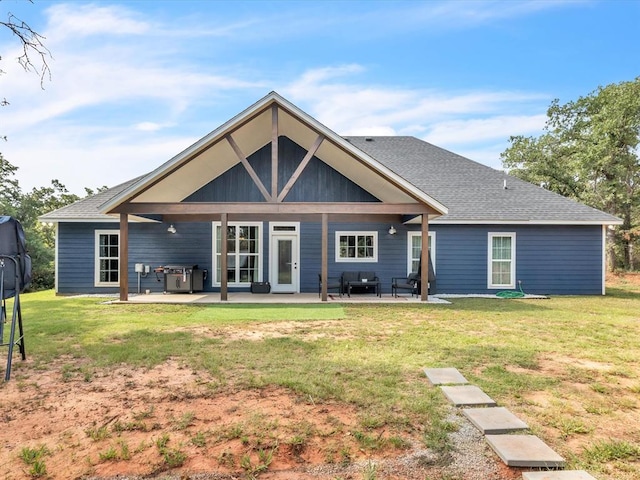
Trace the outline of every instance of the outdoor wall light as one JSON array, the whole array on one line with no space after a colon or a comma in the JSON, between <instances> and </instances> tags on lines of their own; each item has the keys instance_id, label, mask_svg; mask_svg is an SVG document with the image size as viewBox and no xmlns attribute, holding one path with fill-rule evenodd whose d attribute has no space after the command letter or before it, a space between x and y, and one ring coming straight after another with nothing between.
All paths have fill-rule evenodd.
<instances>
[{"instance_id":1,"label":"outdoor wall light","mask_svg":"<svg viewBox=\"0 0 640 480\"><path fill-rule=\"evenodd\" d=\"M393 225L389 227L388 233L391 235L395 235L397 231L396 230L394 226Z\"/></svg>"},{"instance_id":2,"label":"outdoor wall light","mask_svg":"<svg viewBox=\"0 0 640 480\"><path fill-rule=\"evenodd\" d=\"M175 227L171 223L170 227L168 227L167 231L172 234L175 234L177 231Z\"/></svg>"}]
</instances>

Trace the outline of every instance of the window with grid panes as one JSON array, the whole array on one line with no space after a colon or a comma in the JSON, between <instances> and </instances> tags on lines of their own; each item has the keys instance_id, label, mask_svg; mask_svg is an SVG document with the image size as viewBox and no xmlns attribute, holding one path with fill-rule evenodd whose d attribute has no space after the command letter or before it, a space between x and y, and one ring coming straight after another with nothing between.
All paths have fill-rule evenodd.
<instances>
[{"instance_id":1,"label":"window with grid panes","mask_svg":"<svg viewBox=\"0 0 640 480\"><path fill-rule=\"evenodd\" d=\"M247 285L260 279L261 251L261 224L257 223L249 224L229 224L227 230L227 278L228 284ZM221 243L222 239L221 224L216 224L215 229L215 274L214 283L219 285L221 281Z\"/></svg>"},{"instance_id":2,"label":"window with grid panes","mask_svg":"<svg viewBox=\"0 0 640 480\"><path fill-rule=\"evenodd\" d=\"M114 286L119 285L119 231L115 230L99 230L95 232L95 286Z\"/></svg>"},{"instance_id":3,"label":"window with grid panes","mask_svg":"<svg viewBox=\"0 0 640 480\"><path fill-rule=\"evenodd\" d=\"M488 278L489 288L515 288L515 233L489 233L489 247L488 252L489 256L488 269L489 267Z\"/></svg>"}]
</instances>

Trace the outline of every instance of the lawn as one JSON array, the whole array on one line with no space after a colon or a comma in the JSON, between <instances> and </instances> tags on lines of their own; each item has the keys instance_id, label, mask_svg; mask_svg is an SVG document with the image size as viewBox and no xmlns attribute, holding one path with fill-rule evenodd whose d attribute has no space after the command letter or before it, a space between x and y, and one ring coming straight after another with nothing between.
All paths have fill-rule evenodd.
<instances>
[{"instance_id":1,"label":"lawn","mask_svg":"<svg viewBox=\"0 0 640 480\"><path fill-rule=\"evenodd\" d=\"M5 422L0 472L6 478L68 478L72 469L75 475L157 474L168 471L197 472L215 471L233 478L274 478L277 471L293 471L307 464L335 466L324 478L410 478L375 469L375 461L421 449L435 452L437 460L422 460L419 479L464 479L463 473L445 467L456 447L449 438L458 427L438 389L428 385L422 368L453 366L497 401L527 422L534 433L567 459L569 469L584 469L600 479L640 479L640 284L635 276L612 277L606 297L554 297L546 300L456 299L449 305L315 305L311 306L125 305L104 303L104 299L55 297L51 292L24 294L22 300L28 360L22 363L16 354L11 382L0 385L0 406ZM46 428L36 419L28 432L19 429L39 413L48 420ZM519 472L507 468L499 478L518 478ZM64 407L65 398L76 403Z\"/></svg>"}]
</instances>

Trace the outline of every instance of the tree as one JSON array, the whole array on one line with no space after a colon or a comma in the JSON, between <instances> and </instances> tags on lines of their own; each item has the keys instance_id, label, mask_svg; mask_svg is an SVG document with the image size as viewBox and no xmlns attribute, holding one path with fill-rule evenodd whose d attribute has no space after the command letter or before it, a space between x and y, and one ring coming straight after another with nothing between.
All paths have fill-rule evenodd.
<instances>
[{"instance_id":1,"label":"tree","mask_svg":"<svg viewBox=\"0 0 640 480\"><path fill-rule=\"evenodd\" d=\"M22 193L18 181L14 178L15 172L19 169L0 156L0 214L12 216L22 223L27 241L27 249L32 259L32 289L45 289L54 287L54 261L55 243L54 230L47 225L42 225L37 218L43 214L70 204L80 199L78 195L69 193L65 186L57 180L52 180L50 187L33 188L29 193ZM93 193L91 189L85 189L88 195Z\"/></svg>"},{"instance_id":2,"label":"tree","mask_svg":"<svg viewBox=\"0 0 640 480\"><path fill-rule=\"evenodd\" d=\"M503 165L511 174L621 218L624 223L609 234L610 268L634 269L635 263L634 247L640 237L640 161L638 147L640 143L640 76L634 80L600 87L588 95L562 105L556 98L549 108L543 134L537 138L516 136L510 138L510 145L501 155Z\"/></svg>"}]
</instances>

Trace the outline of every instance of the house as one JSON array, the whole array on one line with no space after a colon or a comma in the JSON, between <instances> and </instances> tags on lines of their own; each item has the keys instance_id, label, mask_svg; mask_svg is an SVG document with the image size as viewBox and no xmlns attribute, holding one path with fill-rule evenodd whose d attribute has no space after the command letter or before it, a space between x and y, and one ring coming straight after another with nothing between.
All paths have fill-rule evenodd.
<instances>
[{"instance_id":1,"label":"house","mask_svg":"<svg viewBox=\"0 0 640 480\"><path fill-rule=\"evenodd\" d=\"M437 280L433 293L486 294L522 287L529 294L605 294L605 233L608 226L622 223L616 218L413 137L341 137L276 93L272 92L150 173L40 217L42 221L56 223L56 291L60 294L83 293L119 293L123 301L136 289L162 291L165 285L154 269L165 266L196 266L203 272L199 289L218 292L225 301L229 291L248 291L253 282L270 282L272 292L317 292L319 273L325 278L347 271L376 271L384 294L391 291L391 278L404 276L431 260ZM427 299L428 268L422 268L421 300ZM422 238L428 238L429 249L422 249ZM320 294L326 300L326 287Z\"/></svg>"}]
</instances>

